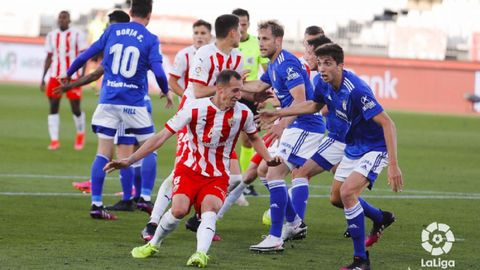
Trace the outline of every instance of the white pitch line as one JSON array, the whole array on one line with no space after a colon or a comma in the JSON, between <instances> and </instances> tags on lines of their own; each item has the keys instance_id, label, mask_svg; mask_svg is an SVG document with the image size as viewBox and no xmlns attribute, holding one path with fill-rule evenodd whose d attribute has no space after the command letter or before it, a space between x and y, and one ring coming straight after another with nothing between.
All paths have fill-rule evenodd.
<instances>
[{"instance_id":1,"label":"white pitch line","mask_svg":"<svg viewBox=\"0 0 480 270\"><path fill-rule=\"evenodd\" d=\"M31 174L0 174L0 178L8 178L31 179L47 179L56 180L60 179L81 180L87 180L90 178L87 176L63 175L53 175ZM453 192L438 191L426 190L414 190L406 189L403 193L424 194L430 194L433 195L429 197L442 196L475 197L479 197L474 199L480 199L480 194L480 193L475 193ZM330 186L324 185L310 185L311 188L318 189L323 189L330 190ZM390 189L374 188L374 191L388 192L392 191ZM107 175L106 179L118 179L118 177L108 177ZM162 181L164 178L158 178L156 179ZM384 195L373 195L376 196L382 196ZM392 196L397 197L397 195L390 195ZM400 195L403 196L408 196L406 195Z\"/></svg>"},{"instance_id":2,"label":"white pitch line","mask_svg":"<svg viewBox=\"0 0 480 270\"><path fill-rule=\"evenodd\" d=\"M385 199L425 199L429 200L444 199L475 200L480 200L480 197L472 196L456 196L428 195L365 195L364 198ZM44 192L0 192L0 196L48 196L71 197L77 197L82 196L86 197L91 195L88 194L78 193L66 193ZM326 194L324 195L317 194L313 194L308 197L313 198L328 198L331 196ZM248 198L269 198L269 195L261 195L253 197ZM102 196L109 197L113 197L117 195L113 194L105 194Z\"/></svg>"}]
</instances>

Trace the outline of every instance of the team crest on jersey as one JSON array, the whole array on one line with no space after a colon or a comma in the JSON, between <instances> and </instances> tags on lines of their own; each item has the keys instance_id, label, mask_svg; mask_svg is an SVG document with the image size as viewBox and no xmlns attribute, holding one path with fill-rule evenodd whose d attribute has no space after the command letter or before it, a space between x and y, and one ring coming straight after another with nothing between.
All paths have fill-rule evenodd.
<instances>
[{"instance_id":1,"label":"team crest on jersey","mask_svg":"<svg viewBox=\"0 0 480 270\"><path fill-rule=\"evenodd\" d=\"M235 124L235 120L233 117L227 120L227 121L230 127L231 127Z\"/></svg>"},{"instance_id":2,"label":"team crest on jersey","mask_svg":"<svg viewBox=\"0 0 480 270\"><path fill-rule=\"evenodd\" d=\"M296 79L300 77L300 74L298 72L294 71L293 67L288 67L286 71L287 71L287 80L292 80Z\"/></svg>"},{"instance_id":3,"label":"team crest on jersey","mask_svg":"<svg viewBox=\"0 0 480 270\"><path fill-rule=\"evenodd\" d=\"M374 108L376 106L375 102L371 100L366 96L362 96L361 98L361 102L363 105L363 106L362 110L364 111Z\"/></svg>"},{"instance_id":4,"label":"team crest on jersey","mask_svg":"<svg viewBox=\"0 0 480 270\"><path fill-rule=\"evenodd\" d=\"M199 76L201 73L202 69L199 65L198 67L196 67L194 71L195 73L195 75Z\"/></svg>"},{"instance_id":5,"label":"team crest on jersey","mask_svg":"<svg viewBox=\"0 0 480 270\"><path fill-rule=\"evenodd\" d=\"M180 181L180 176L178 176L174 178L173 181L172 193L176 191L178 189Z\"/></svg>"}]
</instances>

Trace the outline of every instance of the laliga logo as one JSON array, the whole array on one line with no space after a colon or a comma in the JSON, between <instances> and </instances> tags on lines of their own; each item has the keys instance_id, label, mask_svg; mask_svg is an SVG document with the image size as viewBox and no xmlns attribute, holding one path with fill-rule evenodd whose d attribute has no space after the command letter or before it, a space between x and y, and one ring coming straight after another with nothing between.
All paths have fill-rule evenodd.
<instances>
[{"instance_id":1,"label":"laliga logo","mask_svg":"<svg viewBox=\"0 0 480 270\"><path fill-rule=\"evenodd\" d=\"M455 238L453 233L448 225L441 223L433 222L426 227L422 232L421 236L422 240L422 247L433 256L438 256L449 253L455 241ZM455 260L443 260L439 257L428 260L421 259L421 267L437 268L446 269L451 267L455 267Z\"/></svg>"},{"instance_id":2,"label":"laliga logo","mask_svg":"<svg viewBox=\"0 0 480 270\"><path fill-rule=\"evenodd\" d=\"M455 242L455 238L453 233L448 225L441 223L433 222L427 226L427 228L422 231L422 247L433 256L438 256L443 254L447 254L451 249L453 245L453 242Z\"/></svg>"}]
</instances>

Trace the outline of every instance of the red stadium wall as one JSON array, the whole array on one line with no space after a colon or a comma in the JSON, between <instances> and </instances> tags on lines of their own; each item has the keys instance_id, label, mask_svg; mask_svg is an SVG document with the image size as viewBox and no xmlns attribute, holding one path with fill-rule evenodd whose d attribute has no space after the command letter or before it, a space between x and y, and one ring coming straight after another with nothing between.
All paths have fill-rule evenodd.
<instances>
[{"instance_id":1,"label":"red stadium wall","mask_svg":"<svg viewBox=\"0 0 480 270\"><path fill-rule=\"evenodd\" d=\"M345 67L354 71L370 85L378 98L385 108L393 110L455 114L474 114L473 105L464 99L464 94L474 92L480 94L480 62L435 61L354 56L347 56L345 60ZM30 83L38 83L43 67L43 60L46 56L43 52L43 38L24 38L0 36L0 81L12 81ZM166 57L165 66L167 73L176 52L188 45L187 41L168 38L162 38L162 51ZM15 50L18 46L21 50Z\"/></svg>"}]
</instances>

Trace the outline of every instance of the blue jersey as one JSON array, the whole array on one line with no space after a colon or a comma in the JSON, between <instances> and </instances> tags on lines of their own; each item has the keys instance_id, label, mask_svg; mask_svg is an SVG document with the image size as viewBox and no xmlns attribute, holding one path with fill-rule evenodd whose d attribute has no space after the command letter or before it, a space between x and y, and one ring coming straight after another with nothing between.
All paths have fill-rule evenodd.
<instances>
[{"instance_id":1,"label":"blue jersey","mask_svg":"<svg viewBox=\"0 0 480 270\"><path fill-rule=\"evenodd\" d=\"M267 71L262 75L261 80L273 87L276 95L280 102L282 108L289 107L293 101L293 98L290 92L291 89L301 84L305 84L305 94L306 100L313 100L313 88L310 82L308 74L304 65L292 54L284 50L283 49L275 60L275 61L269 63ZM310 132L323 133L325 132L325 125L322 116L318 113L314 114L300 115L295 120L289 127L296 127Z\"/></svg>"},{"instance_id":2,"label":"blue jersey","mask_svg":"<svg viewBox=\"0 0 480 270\"><path fill-rule=\"evenodd\" d=\"M131 22L127 23L116 23L107 28L99 40L90 46L95 50L104 50L104 57L102 63L105 71L102 86L99 103L136 106L145 106L144 97L148 92L148 84L146 83L147 71L152 68L152 64L161 64L163 60L159 48L159 39L148 31L145 26L136 22Z\"/></svg>"},{"instance_id":3,"label":"blue jersey","mask_svg":"<svg viewBox=\"0 0 480 270\"><path fill-rule=\"evenodd\" d=\"M350 126L350 121L347 115L347 105L350 95L350 89L343 83L338 91L334 90L332 86L321 79L316 82L313 100L317 103L324 104L327 106L329 112L326 116L326 127L328 131L328 136L340 142L345 143L345 137Z\"/></svg>"},{"instance_id":4,"label":"blue jersey","mask_svg":"<svg viewBox=\"0 0 480 270\"><path fill-rule=\"evenodd\" d=\"M386 152L386 144L382 127L375 122L372 118L381 113L383 109L376 99L370 87L365 82L352 72L343 70L343 80L342 85L346 86L350 91L350 98L346 105L347 109L347 115L351 122L351 124L346 136L346 140L347 146L345 150L346 156L352 159L357 159L369 152L374 151L379 151Z\"/></svg>"}]
</instances>

